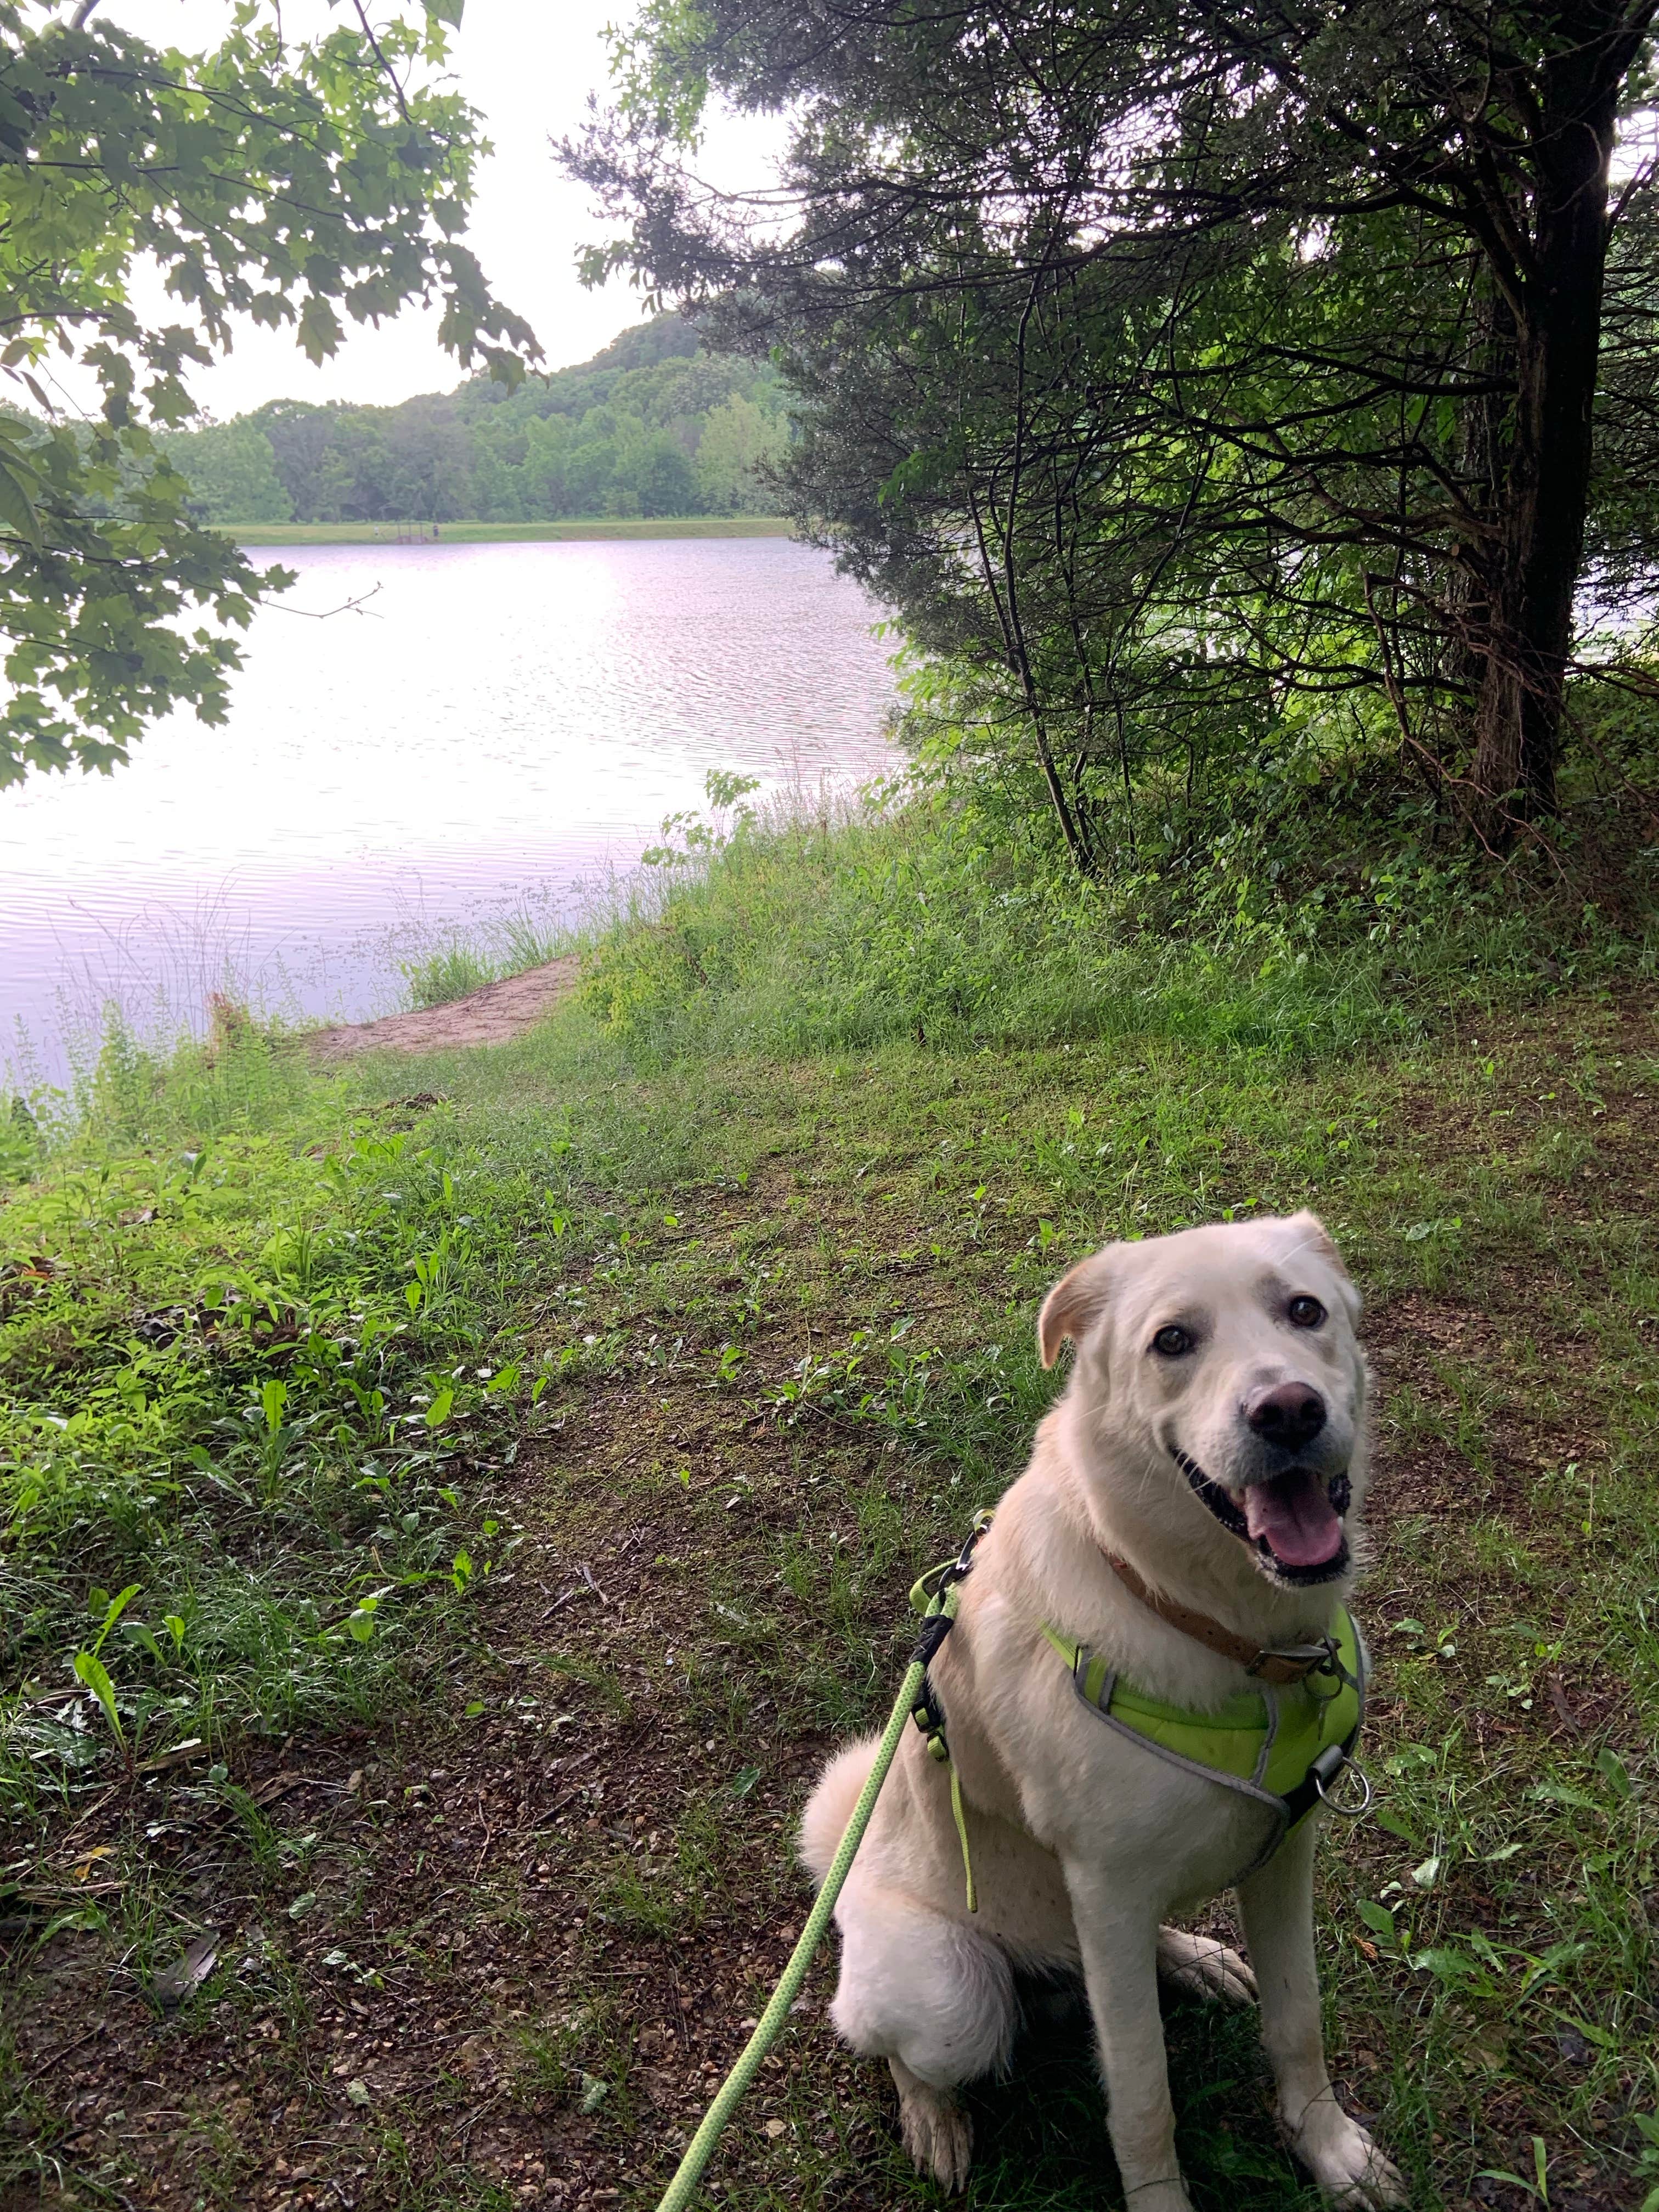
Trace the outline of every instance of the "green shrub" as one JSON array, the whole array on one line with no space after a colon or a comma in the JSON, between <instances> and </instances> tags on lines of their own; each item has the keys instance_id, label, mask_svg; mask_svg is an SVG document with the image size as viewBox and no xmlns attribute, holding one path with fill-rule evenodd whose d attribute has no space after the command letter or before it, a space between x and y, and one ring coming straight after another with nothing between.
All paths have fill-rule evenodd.
<instances>
[{"instance_id":1,"label":"green shrub","mask_svg":"<svg viewBox=\"0 0 1659 2212\"><path fill-rule=\"evenodd\" d=\"M187 1048L165 1066L112 1034L84 1120L0 1208L0 1684L17 1696L0 1752L0 1806L23 1812L50 1779L123 1751L357 1711L418 1676L429 1632L509 1540L479 1503L473 1456L501 1431L520 1393L519 1370L500 1348L546 1176L477 1155L440 1108L415 1123L395 1109L355 1103L347 1078L321 1077L250 1032L234 1043ZM107 1729L88 1732L42 1696L74 1698L76 1676L108 1687ZM132 1593L97 1648L100 1624L121 1591ZM89 1644L102 1674L79 1672Z\"/></svg>"}]
</instances>

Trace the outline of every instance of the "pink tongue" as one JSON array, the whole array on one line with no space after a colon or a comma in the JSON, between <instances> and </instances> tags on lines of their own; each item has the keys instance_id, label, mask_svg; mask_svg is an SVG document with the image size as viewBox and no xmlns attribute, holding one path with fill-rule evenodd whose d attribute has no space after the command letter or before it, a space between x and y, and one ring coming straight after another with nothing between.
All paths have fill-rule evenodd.
<instances>
[{"instance_id":1,"label":"pink tongue","mask_svg":"<svg viewBox=\"0 0 1659 2212\"><path fill-rule=\"evenodd\" d=\"M1251 1484L1245 1489L1243 1504L1248 1530L1252 1540L1264 1539L1276 1558L1287 1565L1309 1566L1322 1564L1334 1556L1343 1542L1343 1526L1322 1484L1308 1470L1297 1469L1267 1482Z\"/></svg>"}]
</instances>

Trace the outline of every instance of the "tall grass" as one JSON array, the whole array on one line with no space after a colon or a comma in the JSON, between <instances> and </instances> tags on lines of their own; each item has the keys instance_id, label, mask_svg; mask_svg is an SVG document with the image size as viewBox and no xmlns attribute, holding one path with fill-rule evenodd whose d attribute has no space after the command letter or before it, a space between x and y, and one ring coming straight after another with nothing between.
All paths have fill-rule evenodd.
<instances>
[{"instance_id":1,"label":"tall grass","mask_svg":"<svg viewBox=\"0 0 1659 2212\"><path fill-rule=\"evenodd\" d=\"M677 849L600 932L587 957L586 1004L605 1028L644 1063L749 1051L778 1056L865 1048L907 1038L948 1048L1160 1036L1190 1044L1300 1060L1413 1036L1449 1002L1486 1007L1548 981L1589 979L1646 963L1649 947L1581 912L1564 941L1559 919L1516 895L1474 890L1433 864L1394 871L1341 902L1321 900L1218 915L1194 897L1187 922L1171 882L1143 876L1108 886L1085 882L1039 848L996 840L971 810L918 787L888 786L855 807L775 808Z\"/></svg>"},{"instance_id":2,"label":"tall grass","mask_svg":"<svg viewBox=\"0 0 1659 2212\"><path fill-rule=\"evenodd\" d=\"M573 950L577 940L570 929L550 928L522 915L470 930L449 932L420 957L398 963L410 1006L418 1010L449 1004L497 981L547 963Z\"/></svg>"}]
</instances>

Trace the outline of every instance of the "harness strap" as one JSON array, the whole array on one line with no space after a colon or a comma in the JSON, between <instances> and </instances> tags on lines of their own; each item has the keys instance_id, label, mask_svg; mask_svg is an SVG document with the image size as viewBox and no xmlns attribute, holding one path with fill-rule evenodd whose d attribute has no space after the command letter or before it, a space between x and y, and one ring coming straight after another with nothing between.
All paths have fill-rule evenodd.
<instances>
[{"instance_id":1,"label":"harness strap","mask_svg":"<svg viewBox=\"0 0 1659 2212\"><path fill-rule=\"evenodd\" d=\"M1071 1645L1045 1622L1042 1633L1069 1665L1077 1693L1096 1717L1113 1731L1190 1776L1229 1788L1262 1807L1273 1816L1273 1825L1262 1847L1233 1880L1241 1881L1273 1857L1292 1824L1287 1800L1261 1785L1261 1778L1278 1723L1277 1702L1269 1692L1267 1699L1268 1719L1254 1775L1247 1778L1184 1756L1117 1716L1111 1709L1117 1676L1097 1655L1090 1655L1085 1648Z\"/></svg>"},{"instance_id":2,"label":"harness strap","mask_svg":"<svg viewBox=\"0 0 1659 2212\"><path fill-rule=\"evenodd\" d=\"M1125 1586L1139 1602L1169 1625L1215 1652L1243 1666L1249 1675L1280 1686L1299 1683L1317 1669L1329 1668L1334 1649L1328 1637L1310 1644L1280 1648L1260 1647L1207 1615L1154 1590L1128 1561L1102 1547L1102 1555Z\"/></svg>"},{"instance_id":3,"label":"harness strap","mask_svg":"<svg viewBox=\"0 0 1659 2212\"><path fill-rule=\"evenodd\" d=\"M1291 1790L1281 1794L1265 1786L1268 1761L1281 1721L1277 1688L1264 1682L1261 1698L1266 1712L1262 1741L1249 1777L1187 1756L1112 1711L1119 1678L1104 1657L1070 1641L1047 1622L1039 1623L1042 1634L1067 1666L1077 1694L1098 1720L1118 1734L1180 1771L1231 1790L1250 1799L1273 1814L1273 1826L1262 1847L1232 1879L1235 1885L1267 1863L1290 1832L1322 1801L1332 1804L1331 1787L1348 1765L1360 1734L1368 1668L1363 1638L1349 1614L1355 1650L1356 1672L1351 1675L1334 1656L1332 1663L1340 1678L1356 1692L1359 1711L1352 1727L1343 1740L1328 1744ZM1352 1816L1364 1812L1370 1802L1370 1787L1361 1775L1364 1795L1360 1806L1334 1808Z\"/></svg>"}]
</instances>

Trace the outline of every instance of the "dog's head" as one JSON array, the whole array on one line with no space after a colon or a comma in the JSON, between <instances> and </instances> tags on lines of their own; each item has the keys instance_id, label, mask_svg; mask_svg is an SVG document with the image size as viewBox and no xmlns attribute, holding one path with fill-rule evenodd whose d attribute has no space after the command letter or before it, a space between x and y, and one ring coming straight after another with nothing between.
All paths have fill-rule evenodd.
<instances>
[{"instance_id":1,"label":"dog's head","mask_svg":"<svg viewBox=\"0 0 1659 2212\"><path fill-rule=\"evenodd\" d=\"M1048 1296L1039 1322L1042 1364L1051 1366L1067 1337L1078 1348L1071 1390L1091 1432L1134 1455L1154 1492L1166 1480L1250 1552L1258 1568L1279 1586L1332 1583L1350 1567L1347 1524L1364 1486L1365 1365L1356 1336L1360 1299L1323 1224L1308 1213L1207 1227L1108 1248L1072 1270Z\"/></svg>"}]
</instances>

